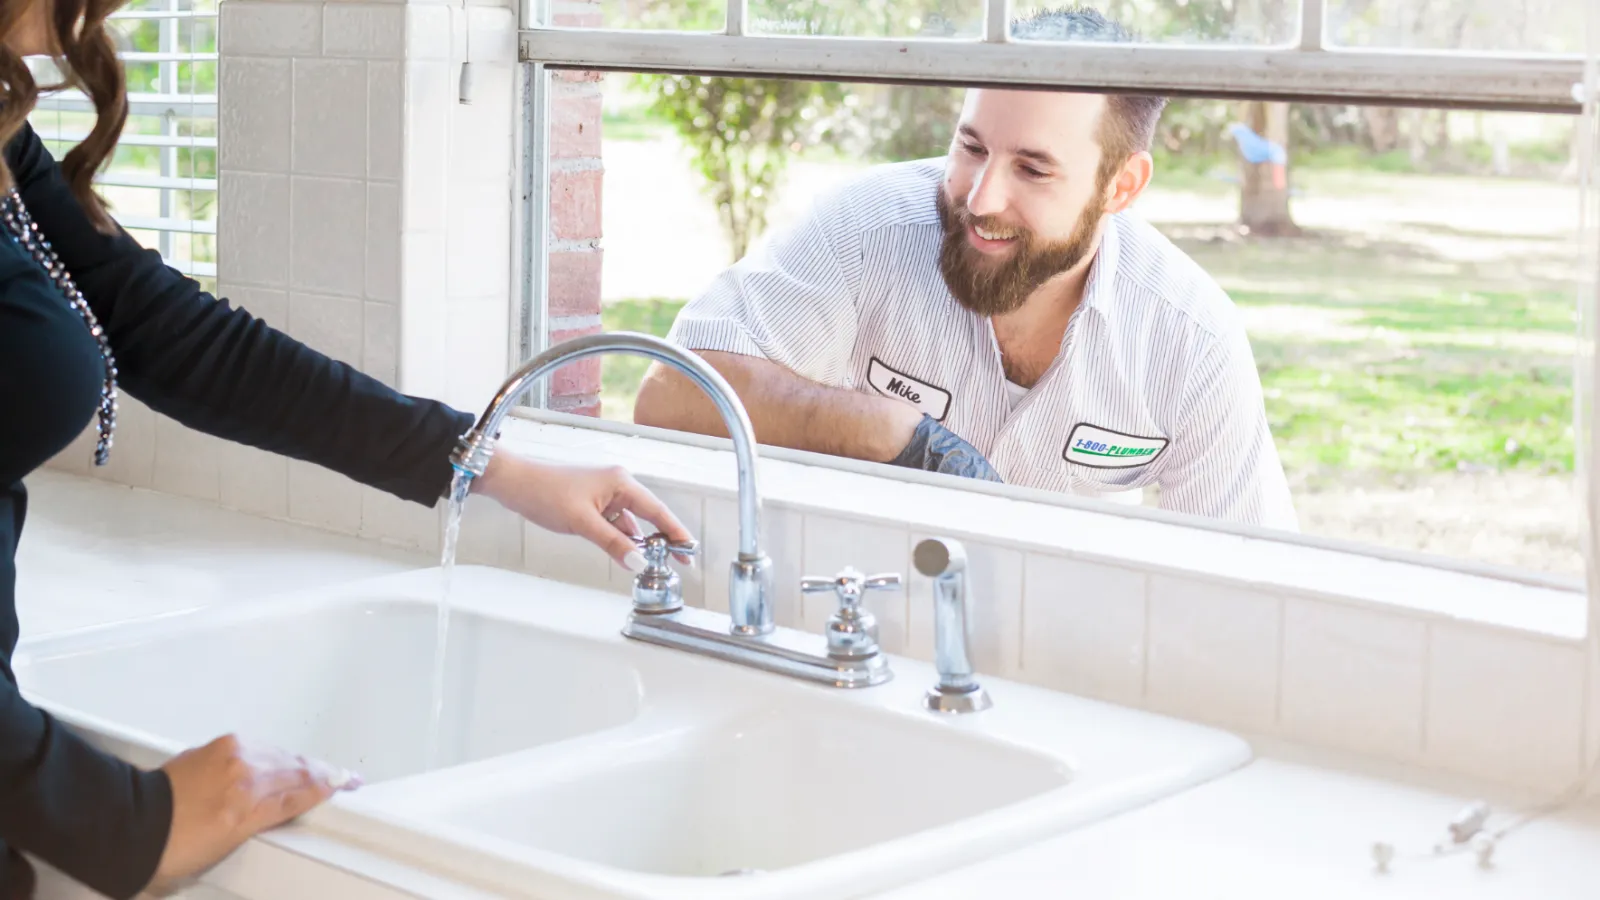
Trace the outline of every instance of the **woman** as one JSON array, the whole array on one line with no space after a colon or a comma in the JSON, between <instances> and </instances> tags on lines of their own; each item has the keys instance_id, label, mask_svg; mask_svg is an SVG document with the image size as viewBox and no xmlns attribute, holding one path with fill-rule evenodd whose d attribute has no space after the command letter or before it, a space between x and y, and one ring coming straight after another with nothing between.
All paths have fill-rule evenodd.
<instances>
[{"instance_id":1,"label":"woman","mask_svg":"<svg viewBox=\"0 0 1600 900\"><path fill-rule=\"evenodd\" d=\"M14 602L15 552L25 513L24 477L70 443L93 418L99 426L98 462L109 453L119 387L162 414L214 435L310 461L401 497L431 506L446 492L451 473L447 454L473 417L435 402L400 395L214 299L117 229L91 186L91 177L114 148L126 116L125 81L104 21L121 0L0 0L0 133L6 167L0 173L0 554L0 839L0 898L31 896L33 876L21 851L35 855L112 899L182 880L210 866L253 834L289 820L357 781L327 765L225 737L178 755L157 771L143 771L93 748L20 698L9 663L18 634ZM500 452L474 487L547 530L583 535L630 569L643 565L631 542L635 511L680 541L690 536L650 493L619 470L549 467ZM57 166L25 121L39 93L22 57L52 56L71 84L92 96L99 117L90 135Z\"/></svg>"}]
</instances>

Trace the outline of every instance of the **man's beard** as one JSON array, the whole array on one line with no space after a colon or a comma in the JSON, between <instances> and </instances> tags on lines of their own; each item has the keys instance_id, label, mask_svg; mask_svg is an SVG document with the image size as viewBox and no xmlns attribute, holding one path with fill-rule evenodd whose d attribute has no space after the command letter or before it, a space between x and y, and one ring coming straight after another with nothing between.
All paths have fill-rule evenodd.
<instances>
[{"instance_id":1,"label":"man's beard","mask_svg":"<svg viewBox=\"0 0 1600 900\"><path fill-rule=\"evenodd\" d=\"M1093 251L1102 210L1093 199L1086 205L1067 241L1040 244L1031 231L1013 229L991 216L973 216L963 203L955 207L942 185L937 190L937 207L943 232L940 260L941 272L952 295L967 309L986 317L1002 315L1018 310L1034 292L1054 276L1075 267ZM992 257L971 246L966 232L973 224L990 233L1015 234L1011 250L1005 256Z\"/></svg>"}]
</instances>

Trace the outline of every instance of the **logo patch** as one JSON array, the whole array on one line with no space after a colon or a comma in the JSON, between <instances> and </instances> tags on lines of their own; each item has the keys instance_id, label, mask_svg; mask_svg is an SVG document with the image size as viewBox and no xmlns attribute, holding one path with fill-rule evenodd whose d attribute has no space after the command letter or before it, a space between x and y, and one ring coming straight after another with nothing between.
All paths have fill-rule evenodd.
<instances>
[{"instance_id":1,"label":"logo patch","mask_svg":"<svg viewBox=\"0 0 1600 900\"><path fill-rule=\"evenodd\" d=\"M948 413L952 398L950 392L904 374L886 365L874 356L869 362L868 381L879 393L906 401L936 420L942 421Z\"/></svg>"},{"instance_id":2,"label":"logo patch","mask_svg":"<svg viewBox=\"0 0 1600 900\"><path fill-rule=\"evenodd\" d=\"M1140 437L1106 429L1086 423L1079 423L1072 429L1064 453L1066 461L1094 468L1111 469L1131 468L1146 465L1155 459L1168 445L1168 439L1157 437Z\"/></svg>"}]
</instances>

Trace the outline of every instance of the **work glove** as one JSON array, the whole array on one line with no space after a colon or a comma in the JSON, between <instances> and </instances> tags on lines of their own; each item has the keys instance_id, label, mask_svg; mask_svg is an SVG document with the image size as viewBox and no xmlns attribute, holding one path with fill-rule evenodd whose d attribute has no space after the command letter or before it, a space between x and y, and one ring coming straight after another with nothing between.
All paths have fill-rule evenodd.
<instances>
[{"instance_id":1,"label":"work glove","mask_svg":"<svg viewBox=\"0 0 1600 900\"><path fill-rule=\"evenodd\" d=\"M996 482L1003 481L986 459L969 443L931 417L924 415L915 431L911 440L896 458L889 462L893 465Z\"/></svg>"}]
</instances>

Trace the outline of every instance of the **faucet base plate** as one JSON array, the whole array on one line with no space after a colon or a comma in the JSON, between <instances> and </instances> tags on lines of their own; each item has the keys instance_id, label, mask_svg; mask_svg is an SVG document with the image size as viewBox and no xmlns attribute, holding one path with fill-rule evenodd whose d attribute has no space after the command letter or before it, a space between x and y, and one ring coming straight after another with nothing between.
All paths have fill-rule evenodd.
<instances>
[{"instance_id":1,"label":"faucet base plate","mask_svg":"<svg viewBox=\"0 0 1600 900\"><path fill-rule=\"evenodd\" d=\"M685 607L670 613L633 613L622 630L624 637L674 648L733 663L843 688L869 687L887 682L894 677L882 652L855 659L842 659L828 655L826 642L822 637L783 629L760 635L731 634L731 619L725 615L698 608Z\"/></svg>"},{"instance_id":2,"label":"faucet base plate","mask_svg":"<svg viewBox=\"0 0 1600 900\"><path fill-rule=\"evenodd\" d=\"M932 711L942 713L957 714L978 712L989 708L993 705L992 700L986 690L980 686L975 685L970 688L957 690L947 690L937 686L929 689L924 698L924 707Z\"/></svg>"}]
</instances>

